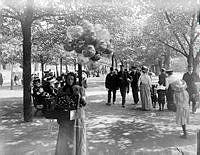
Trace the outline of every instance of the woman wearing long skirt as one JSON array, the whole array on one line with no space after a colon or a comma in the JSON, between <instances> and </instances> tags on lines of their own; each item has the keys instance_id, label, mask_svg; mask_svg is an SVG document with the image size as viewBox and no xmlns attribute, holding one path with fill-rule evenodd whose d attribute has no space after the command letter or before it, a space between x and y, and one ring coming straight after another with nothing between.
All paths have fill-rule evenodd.
<instances>
[{"instance_id":1,"label":"woman wearing long skirt","mask_svg":"<svg viewBox=\"0 0 200 155\"><path fill-rule=\"evenodd\" d=\"M152 86L151 80L148 74L147 75L148 71L148 68L144 66L142 68L142 73L139 79L138 84L138 85L140 89L140 94L142 105L142 110L150 110L152 109L152 105L151 94L150 90Z\"/></svg>"},{"instance_id":2,"label":"woman wearing long skirt","mask_svg":"<svg viewBox=\"0 0 200 155\"><path fill-rule=\"evenodd\" d=\"M85 121L85 115L84 106L87 104L82 96L78 96L78 100L74 99L74 100L78 102L74 102L70 99L73 99L73 95L77 95L74 93L74 89L76 82L76 77L74 73L68 73L66 76L66 84L61 90L58 95L65 95L71 100L63 105L68 107L67 108L67 109L71 109L70 112L69 116L63 117L62 117L57 120L59 125L59 131L57 141L56 150L55 154L58 155L86 155L86 129L84 119ZM80 114L81 115L78 119L74 118L77 116L72 112L75 112L78 107L80 111L79 115Z\"/></svg>"},{"instance_id":3,"label":"woman wearing long skirt","mask_svg":"<svg viewBox=\"0 0 200 155\"><path fill-rule=\"evenodd\" d=\"M186 90L186 86L187 88L186 82L183 80L177 80L171 84L172 88L174 91L174 96L176 107L176 122L177 124L182 126L183 134L182 136L181 134L181 138L187 138L187 135L186 126L189 122L189 114L190 116L189 107L189 103L188 105L189 99L189 95L187 91Z\"/></svg>"}]
</instances>

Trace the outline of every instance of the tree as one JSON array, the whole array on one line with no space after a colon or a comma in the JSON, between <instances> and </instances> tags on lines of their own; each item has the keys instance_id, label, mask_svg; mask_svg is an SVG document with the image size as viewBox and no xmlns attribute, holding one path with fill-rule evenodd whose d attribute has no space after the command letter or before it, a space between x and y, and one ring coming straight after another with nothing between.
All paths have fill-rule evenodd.
<instances>
[{"instance_id":1,"label":"tree","mask_svg":"<svg viewBox=\"0 0 200 155\"><path fill-rule=\"evenodd\" d=\"M44 17L60 15L60 13L64 10L58 7L62 5L58 4L59 2L50 1L40 2L43 3L40 8L34 8L34 0L27 0L25 4L22 0L22 3L21 1L17 3L13 0L7 0L2 2L4 6L5 7L1 8L1 17L9 19L14 19L20 22L21 26L23 42L23 85L24 85L23 89L23 93L24 121L28 122L33 120L32 119L32 114L31 93L31 44L32 46L31 39L31 29L33 22ZM56 6L58 11L54 11Z\"/></svg>"},{"instance_id":2,"label":"tree","mask_svg":"<svg viewBox=\"0 0 200 155\"><path fill-rule=\"evenodd\" d=\"M157 6L155 8L153 13L150 17L150 21L147 26L149 31L144 31L144 33L148 35L150 39L152 39L156 42L160 44L161 43L167 48L169 52L172 50L176 53L178 53L186 57L188 64L188 66L192 66L194 67L194 71L197 72L197 67L200 61L199 60L200 55L199 50L195 49L198 43L199 32L196 31L197 27L196 14L196 10L195 6L190 4L186 1L185 4L175 1L169 6L171 6L169 9L168 5L167 7L168 3L164 3L163 7L156 8Z\"/></svg>"},{"instance_id":3,"label":"tree","mask_svg":"<svg viewBox=\"0 0 200 155\"><path fill-rule=\"evenodd\" d=\"M10 89L13 90L13 68L14 64L19 63L21 64L22 62L22 51L20 41L15 39L10 39L9 42L3 43L1 45L1 50L0 61L4 63L5 64L10 64L11 66L11 84Z\"/></svg>"}]
</instances>

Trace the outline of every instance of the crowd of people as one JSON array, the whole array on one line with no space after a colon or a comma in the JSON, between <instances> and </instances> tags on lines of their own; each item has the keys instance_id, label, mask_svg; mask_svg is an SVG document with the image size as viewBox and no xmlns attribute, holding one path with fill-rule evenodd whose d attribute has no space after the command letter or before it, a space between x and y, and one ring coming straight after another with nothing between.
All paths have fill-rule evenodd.
<instances>
[{"instance_id":1,"label":"crowd of people","mask_svg":"<svg viewBox=\"0 0 200 155\"><path fill-rule=\"evenodd\" d=\"M59 129L56 148L55 155L77 154L82 155L86 155L86 137L85 116L85 112L84 107L86 106L85 93L84 89L86 86L85 80L83 80L83 86L79 86L77 83L77 77L75 73L71 72L62 75L56 78L51 72L45 70L44 75L42 80L38 77L33 74L33 81L32 95L34 98L34 102L38 103L44 105L41 109L45 117L52 119L52 117L47 117L45 116L47 109L48 104L47 99L55 99L56 97L56 101L53 105L54 110L52 114L55 115L54 113L57 112L57 116L56 118L59 125Z\"/></svg>"},{"instance_id":2,"label":"crowd of people","mask_svg":"<svg viewBox=\"0 0 200 155\"><path fill-rule=\"evenodd\" d=\"M159 107L159 111L163 111L167 102L167 109L176 112L176 123L182 126L183 132L182 138L187 138L186 126L189 122L190 108L190 104L192 104L192 113L195 113L197 108L199 104L199 91L196 82L200 82L199 76L193 71L193 67L191 66L188 67L188 71L183 75L182 80L173 74L173 70L169 69L162 68L160 73L159 78L157 83L152 83L152 79L151 74L146 66L142 66L141 69L132 65L129 72L126 70L122 64L120 67L120 72L116 69L110 68L110 73L107 74L105 81L105 86L108 92L108 99L106 104L110 106L111 104L111 97L113 93L112 103L115 104L116 102L116 94L117 90L120 90L121 98L121 104L122 108L125 108L126 98L126 94L129 93L131 86L133 99L133 104L136 105L139 103L139 95L141 102L141 109L145 111L149 111L155 109L157 102Z\"/></svg>"}]
</instances>

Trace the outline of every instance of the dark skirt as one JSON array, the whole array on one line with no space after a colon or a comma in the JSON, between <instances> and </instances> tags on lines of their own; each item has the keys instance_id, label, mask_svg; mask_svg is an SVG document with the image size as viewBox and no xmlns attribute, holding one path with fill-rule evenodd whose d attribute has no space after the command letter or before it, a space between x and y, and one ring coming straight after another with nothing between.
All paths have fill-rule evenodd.
<instances>
[{"instance_id":1,"label":"dark skirt","mask_svg":"<svg viewBox=\"0 0 200 155\"><path fill-rule=\"evenodd\" d=\"M165 104L165 102L166 90L157 90L158 96L158 103L161 104Z\"/></svg>"}]
</instances>

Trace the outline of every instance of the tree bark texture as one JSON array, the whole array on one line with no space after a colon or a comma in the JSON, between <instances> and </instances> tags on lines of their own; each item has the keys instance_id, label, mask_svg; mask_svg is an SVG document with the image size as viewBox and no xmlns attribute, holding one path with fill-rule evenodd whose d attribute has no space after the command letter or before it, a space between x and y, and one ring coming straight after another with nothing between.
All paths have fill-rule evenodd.
<instances>
[{"instance_id":1,"label":"tree bark texture","mask_svg":"<svg viewBox=\"0 0 200 155\"><path fill-rule=\"evenodd\" d=\"M62 73L62 58L60 58L60 76Z\"/></svg>"},{"instance_id":2,"label":"tree bark texture","mask_svg":"<svg viewBox=\"0 0 200 155\"><path fill-rule=\"evenodd\" d=\"M22 28L23 40L23 85L24 83L23 92L23 104L24 116L24 120L25 122L29 122L32 121L32 116L33 118L32 112L31 93L31 29L33 14L33 0L27 0L27 7L24 13L24 19L21 23Z\"/></svg>"}]
</instances>

